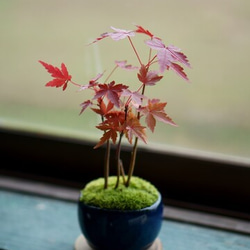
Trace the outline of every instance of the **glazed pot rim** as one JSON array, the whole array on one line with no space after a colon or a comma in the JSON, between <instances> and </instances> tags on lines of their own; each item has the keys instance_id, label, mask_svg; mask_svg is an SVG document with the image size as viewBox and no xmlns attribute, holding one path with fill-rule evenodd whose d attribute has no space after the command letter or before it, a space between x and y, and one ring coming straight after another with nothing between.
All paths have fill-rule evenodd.
<instances>
[{"instance_id":1,"label":"glazed pot rim","mask_svg":"<svg viewBox=\"0 0 250 250\"><path fill-rule=\"evenodd\" d=\"M141 212L149 210L153 210L157 208L162 201L162 198L161 193L158 193L158 198L151 206L145 207L141 209L135 210L128 210L112 209L102 208L91 205L86 204L79 199L79 201L78 201L81 205L92 209L105 211L109 212L126 213L130 213Z\"/></svg>"}]
</instances>

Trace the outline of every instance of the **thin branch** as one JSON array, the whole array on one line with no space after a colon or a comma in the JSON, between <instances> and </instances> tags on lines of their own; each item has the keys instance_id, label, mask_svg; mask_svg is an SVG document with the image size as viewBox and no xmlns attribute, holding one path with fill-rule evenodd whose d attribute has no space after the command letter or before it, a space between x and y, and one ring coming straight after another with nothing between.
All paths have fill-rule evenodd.
<instances>
[{"instance_id":1,"label":"thin branch","mask_svg":"<svg viewBox=\"0 0 250 250\"><path fill-rule=\"evenodd\" d=\"M108 80L112 75L118 67L117 65L116 65L107 77L104 82L105 84Z\"/></svg>"},{"instance_id":2,"label":"thin branch","mask_svg":"<svg viewBox=\"0 0 250 250\"><path fill-rule=\"evenodd\" d=\"M117 189L119 185L120 173L121 172L120 169L121 171L120 164L120 157L121 147L121 143L123 135L123 132L121 132L118 144L117 145L116 157L117 163L117 180L116 182L115 189Z\"/></svg>"},{"instance_id":3,"label":"thin branch","mask_svg":"<svg viewBox=\"0 0 250 250\"><path fill-rule=\"evenodd\" d=\"M124 186L126 183L125 173L122 160L120 158L120 170L122 175L123 181Z\"/></svg>"},{"instance_id":4,"label":"thin branch","mask_svg":"<svg viewBox=\"0 0 250 250\"><path fill-rule=\"evenodd\" d=\"M140 64L141 66L142 64L142 63L138 53L135 47L134 46L134 45L130 37L128 37L130 43L133 49Z\"/></svg>"},{"instance_id":5,"label":"thin branch","mask_svg":"<svg viewBox=\"0 0 250 250\"><path fill-rule=\"evenodd\" d=\"M76 86L80 87L83 86L79 84L74 82L71 80L69 82Z\"/></svg>"},{"instance_id":6,"label":"thin branch","mask_svg":"<svg viewBox=\"0 0 250 250\"><path fill-rule=\"evenodd\" d=\"M133 145L133 150L131 154L130 166L129 167L128 176L126 184L126 188L127 187L130 185L130 181L134 171L136 157L137 151L138 137L136 137L135 140L134 147Z\"/></svg>"},{"instance_id":7,"label":"thin branch","mask_svg":"<svg viewBox=\"0 0 250 250\"><path fill-rule=\"evenodd\" d=\"M108 184L109 170L110 154L110 142L111 141L107 140L106 147L104 168L104 181L105 179L104 185L104 189L107 189L108 188Z\"/></svg>"},{"instance_id":8,"label":"thin branch","mask_svg":"<svg viewBox=\"0 0 250 250\"><path fill-rule=\"evenodd\" d=\"M135 164L137 152L138 138L137 136L135 139L135 140L132 153L131 152L131 157L130 164L128 172L128 178L126 183L126 187L128 187L130 185L130 181L134 171ZM143 83L142 94L143 96L145 92L145 89L146 85L144 84ZM138 120L140 120L140 112L138 112L137 115Z\"/></svg>"}]
</instances>

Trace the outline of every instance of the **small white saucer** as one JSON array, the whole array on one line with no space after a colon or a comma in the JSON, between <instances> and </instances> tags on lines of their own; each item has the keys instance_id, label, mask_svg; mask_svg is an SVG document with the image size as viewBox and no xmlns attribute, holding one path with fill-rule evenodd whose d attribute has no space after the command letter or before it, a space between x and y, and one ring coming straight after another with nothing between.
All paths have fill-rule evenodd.
<instances>
[{"instance_id":1,"label":"small white saucer","mask_svg":"<svg viewBox=\"0 0 250 250\"><path fill-rule=\"evenodd\" d=\"M74 250L93 250L88 244L84 236L83 235L79 235L81 236L78 236L75 242ZM146 250L163 250L162 244L159 238L157 238L151 246L151 247Z\"/></svg>"}]
</instances>

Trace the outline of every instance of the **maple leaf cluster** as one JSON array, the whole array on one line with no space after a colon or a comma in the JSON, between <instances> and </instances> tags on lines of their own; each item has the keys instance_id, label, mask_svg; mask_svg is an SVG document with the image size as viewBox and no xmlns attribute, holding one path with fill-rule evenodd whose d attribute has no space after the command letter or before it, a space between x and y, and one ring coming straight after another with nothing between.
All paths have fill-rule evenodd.
<instances>
[{"instance_id":1,"label":"maple leaf cluster","mask_svg":"<svg viewBox=\"0 0 250 250\"><path fill-rule=\"evenodd\" d=\"M96 113L101 116L103 121L96 127L104 132L99 142L95 148L99 147L107 141L111 139L115 145L119 134L124 134L127 138L130 144L132 143L134 135L146 143L146 134L145 129L146 127L141 125L140 120L141 116L145 116L145 120L148 127L153 132L156 125L156 120L175 125L169 116L165 113L164 109L167 103L162 103L156 99L151 100L137 91L132 92L127 85L117 84L113 81L107 84L97 82L98 76L88 84L81 87L82 90L89 89L93 90L95 94L91 100L87 100L81 103L82 110L79 112L82 113L89 107ZM145 86L148 84L153 84L163 78L150 74L143 79ZM148 103L146 105L142 105L143 99L148 99ZM142 80L141 74L138 74L138 78Z\"/></svg>"},{"instance_id":2,"label":"maple leaf cluster","mask_svg":"<svg viewBox=\"0 0 250 250\"><path fill-rule=\"evenodd\" d=\"M95 147L96 149L105 143L111 141L116 144L119 137L119 148L122 136L125 136L131 145L135 139L135 149L139 138L146 143L146 128L148 128L153 132L158 121L175 126L176 125L166 112L165 109L167 102L162 102L156 98L151 99L145 96L145 89L155 85L162 80L164 73L169 70L173 70L182 78L187 81L189 80L184 70L183 66L190 67L189 61L187 59L186 55L182 53L180 49L172 45L166 46L161 39L137 24L135 30L127 30L111 27L112 31L103 33L90 44L93 44L107 38L117 41L127 38L138 61L138 65L134 66L128 63L124 60L114 62L114 68L105 80L101 81L104 73L100 73L89 81L87 84L80 84L73 82L64 63L61 64L61 69L41 61L39 61L50 74L53 79L46 84L46 86L59 88L60 86L64 91L68 86L68 82L78 87L80 91L90 90L93 91L93 98L85 101L80 104L81 108L80 113L81 115L88 107L101 117L101 122L95 127L104 133ZM139 84L135 85L133 89L122 83L118 83L114 80L109 80L116 69L131 71L136 71L137 78ZM147 61L143 63L133 43L133 39L137 34L146 36L148 38L144 42L149 52L149 57ZM150 70L153 64L158 64L158 70ZM141 122L143 117L145 122L145 127ZM118 170L120 167L120 159L118 159Z\"/></svg>"},{"instance_id":3,"label":"maple leaf cluster","mask_svg":"<svg viewBox=\"0 0 250 250\"><path fill-rule=\"evenodd\" d=\"M69 82L79 86L81 90L90 89L94 91L94 96L91 100L87 100L82 103L80 114L84 112L89 107L102 118L102 122L96 127L104 133L96 147L100 146L110 139L115 144L119 134L124 134L131 144L134 135L146 143L146 136L145 127L139 122L143 115L147 126L153 133L156 125L156 120L172 125L176 125L166 113L164 109L167 103L156 99L148 99L144 94L145 86L153 86L163 78L162 73L167 70L171 69L184 79L188 81L187 75L180 64L190 67L187 57L175 46L166 46L160 38L156 37L149 31L136 24L136 30L125 30L112 27L113 32L106 32L92 42L95 43L105 38L109 37L115 41L127 38L132 42L131 38L137 34L143 34L151 38L144 42L149 48L156 51L156 55L149 60L146 64L143 64L138 56L140 66L135 66L129 65L124 61L115 61L116 68L120 68L126 70L135 70L139 69L137 75L138 79L141 84L135 91L131 91L128 86L121 83L117 83L113 80L108 83L101 83L98 81L104 74L99 74L85 85L81 85L73 83L64 62L61 65L61 69L53 66L42 61L39 61L47 70L51 75L54 78L46 84L46 86L55 87L61 87L65 90ZM159 64L159 71L154 71L150 70L150 66L156 62ZM144 106L142 102L147 98L147 102Z\"/></svg>"}]
</instances>

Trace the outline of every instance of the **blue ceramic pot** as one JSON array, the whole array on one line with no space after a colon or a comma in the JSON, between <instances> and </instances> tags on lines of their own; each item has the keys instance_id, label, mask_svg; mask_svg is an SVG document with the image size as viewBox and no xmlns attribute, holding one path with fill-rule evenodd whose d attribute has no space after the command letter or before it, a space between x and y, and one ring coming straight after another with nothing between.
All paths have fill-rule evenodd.
<instances>
[{"instance_id":1,"label":"blue ceramic pot","mask_svg":"<svg viewBox=\"0 0 250 250\"><path fill-rule=\"evenodd\" d=\"M78 203L78 215L80 227L88 243L93 249L108 250L144 250L150 247L159 234L162 224L163 204L161 194L158 199L152 206L144 208L140 210L130 211L111 210L96 208L98 207L89 206L80 201Z\"/></svg>"}]
</instances>

